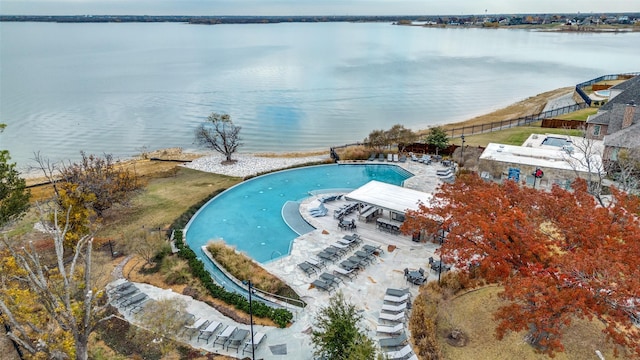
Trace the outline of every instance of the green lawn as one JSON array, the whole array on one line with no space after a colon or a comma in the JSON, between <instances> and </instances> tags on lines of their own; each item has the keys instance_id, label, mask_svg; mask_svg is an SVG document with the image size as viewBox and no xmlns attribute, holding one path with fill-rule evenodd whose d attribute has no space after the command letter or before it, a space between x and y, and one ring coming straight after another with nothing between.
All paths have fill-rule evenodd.
<instances>
[{"instance_id":1,"label":"green lawn","mask_svg":"<svg viewBox=\"0 0 640 360\"><path fill-rule=\"evenodd\" d=\"M579 120L586 121L588 117L589 116L597 113L598 109L599 108L589 108L591 107L583 109L567 114L561 115L556 117L557 119L570 120Z\"/></svg>"},{"instance_id":2,"label":"green lawn","mask_svg":"<svg viewBox=\"0 0 640 360\"><path fill-rule=\"evenodd\" d=\"M552 134L558 134L576 136L581 136L582 132L578 130L543 128L536 126L521 126L499 131L474 135L465 136L465 145L472 146L480 146L484 147L490 142L512 145L521 145L530 135L535 133L539 134L543 134L547 133ZM453 139L452 143L460 145L460 139Z\"/></svg>"}]
</instances>

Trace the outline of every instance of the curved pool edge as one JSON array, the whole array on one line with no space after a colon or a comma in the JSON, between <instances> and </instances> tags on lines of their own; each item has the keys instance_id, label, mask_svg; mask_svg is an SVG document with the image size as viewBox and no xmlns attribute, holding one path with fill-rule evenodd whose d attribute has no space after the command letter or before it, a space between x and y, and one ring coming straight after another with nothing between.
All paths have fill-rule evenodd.
<instances>
[{"instance_id":1,"label":"curved pool edge","mask_svg":"<svg viewBox=\"0 0 640 360\"><path fill-rule=\"evenodd\" d=\"M185 244L195 252L202 261L201 256L209 257L200 249L194 249L189 242L189 228L194 221L203 211L209 204L228 191L247 183L276 173L294 171L304 168L329 167L338 166L360 166L373 165L393 167L406 176L412 177L415 175L398 164L370 164L363 162L361 163L331 164L312 165L274 171L269 173L260 175L240 182L215 195L204 204L194 213L185 226L183 230L184 234ZM205 268L209 271L213 278L217 283L228 291L239 293L245 297L248 297L248 291L234 282L233 279L226 275L225 272L212 261L205 262ZM281 258L291 254L291 250L297 236L289 241L287 252L277 258ZM263 263L267 263L276 260L272 258ZM299 201L303 199L295 199Z\"/></svg>"}]
</instances>

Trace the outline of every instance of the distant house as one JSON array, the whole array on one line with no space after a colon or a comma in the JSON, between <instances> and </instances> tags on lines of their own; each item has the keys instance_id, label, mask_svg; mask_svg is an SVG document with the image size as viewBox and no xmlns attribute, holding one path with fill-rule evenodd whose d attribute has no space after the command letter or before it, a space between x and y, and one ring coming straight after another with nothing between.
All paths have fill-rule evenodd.
<instances>
[{"instance_id":1,"label":"distant house","mask_svg":"<svg viewBox=\"0 0 640 360\"><path fill-rule=\"evenodd\" d=\"M586 138L603 140L604 144L603 160L606 164L617 160L617 155L620 149L640 147L640 111L637 110L637 104L640 104L640 76L635 76L634 78L610 88L610 100L600 108L597 114L590 116L587 121Z\"/></svg>"},{"instance_id":2,"label":"distant house","mask_svg":"<svg viewBox=\"0 0 640 360\"><path fill-rule=\"evenodd\" d=\"M502 181L507 179L514 180L525 185L543 189L550 189L554 184L567 188L578 177L588 180L600 176L602 167L601 155L602 151L602 141L591 140L591 153L587 154L582 153L578 150L585 148L585 138L548 134L532 134L522 146L518 146L490 143L479 158L478 169L483 179L497 181ZM540 176L535 176L540 169Z\"/></svg>"}]
</instances>

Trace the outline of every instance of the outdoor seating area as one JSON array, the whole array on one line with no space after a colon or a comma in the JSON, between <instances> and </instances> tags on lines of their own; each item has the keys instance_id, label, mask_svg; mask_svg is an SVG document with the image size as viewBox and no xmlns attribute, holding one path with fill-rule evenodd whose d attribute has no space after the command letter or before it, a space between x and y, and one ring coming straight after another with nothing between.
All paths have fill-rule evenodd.
<instances>
[{"instance_id":1,"label":"outdoor seating area","mask_svg":"<svg viewBox=\"0 0 640 360\"><path fill-rule=\"evenodd\" d=\"M360 221L364 221L364 222L368 223L380 215L383 211L381 208L369 205L362 209L362 210L358 217Z\"/></svg>"},{"instance_id":2,"label":"outdoor seating area","mask_svg":"<svg viewBox=\"0 0 640 360\"><path fill-rule=\"evenodd\" d=\"M371 154L367 160L369 161L373 161L377 159L379 161L383 161L392 162L405 162L407 158L403 154L395 153L389 153L385 155L384 153L371 153Z\"/></svg>"},{"instance_id":3,"label":"outdoor seating area","mask_svg":"<svg viewBox=\"0 0 640 360\"><path fill-rule=\"evenodd\" d=\"M408 341L404 323L408 317L407 311L410 309L411 302L409 289L400 289L388 288L385 293L383 307L382 305L377 328L377 333L387 337L383 337L379 339L379 344L383 352L386 359L417 359Z\"/></svg>"},{"instance_id":4,"label":"outdoor seating area","mask_svg":"<svg viewBox=\"0 0 640 360\"><path fill-rule=\"evenodd\" d=\"M410 270L406 267L404 270L404 276L407 282L409 282L415 285L421 285L427 281L428 275L429 274L425 274L425 270L421 268L417 270Z\"/></svg>"},{"instance_id":5,"label":"outdoor seating area","mask_svg":"<svg viewBox=\"0 0 640 360\"><path fill-rule=\"evenodd\" d=\"M334 210L334 218L340 220L341 222L344 218L346 216L361 208L361 204L359 203L349 203L344 205L339 208Z\"/></svg>"},{"instance_id":6,"label":"outdoor seating area","mask_svg":"<svg viewBox=\"0 0 640 360\"><path fill-rule=\"evenodd\" d=\"M355 230L356 228L355 218L350 221L346 220L340 220L338 223L338 228L341 230Z\"/></svg>"},{"instance_id":7,"label":"outdoor seating area","mask_svg":"<svg viewBox=\"0 0 640 360\"><path fill-rule=\"evenodd\" d=\"M356 249L357 245L361 244L362 241L357 234L346 235L340 240L316 254L319 259L310 259L297 265L308 276L319 276L311 282L311 285L319 290L331 293L345 282L345 280L352 280L357 277L359 272L377 261L376 256L382 253L382 249L378 246L366 244ZM341 259L344 259L332 269L327 269L326 261L335 263ZM346 258L348 254L352 255Z\"/></svg>"},{"instance_id":8,"label":"outdoor seating area","mask_svg":"<svg viewBox=\"0 0 640 360\"><path fill-rule=\"evenodd\" d=\"M127 281L108 291L108 293L111 303L122 310L127 311L131 314L136 314L140 312L144 309L144 305L150 300L148 296L140 291L135 285Z\"/></svg>"},{"instance_id":9,"label":"outdoor seating area","mask_svg":"<svg viewBox=\"0 0 640 360\"><path fill-rule=\"evenodd\" d=\"M377 230L387 232L393 234L399 234L400 232L400 227L402 224L401 222L387 219L383 218L377 218L376 221L376 226Z\"/></svg>"},{"instance_id":10,"label":"outdoor seating area","mask_svg":"<svg viewBox=\"0 0 640 360\"><path fill-rule=\"evenodd\" d=\"M429 264L432 270L436 272L445 272L450 270L452 266L443 263L441 260L434 260L434 258L433 257L429 257Z\"/></svg>"}]
</instances>

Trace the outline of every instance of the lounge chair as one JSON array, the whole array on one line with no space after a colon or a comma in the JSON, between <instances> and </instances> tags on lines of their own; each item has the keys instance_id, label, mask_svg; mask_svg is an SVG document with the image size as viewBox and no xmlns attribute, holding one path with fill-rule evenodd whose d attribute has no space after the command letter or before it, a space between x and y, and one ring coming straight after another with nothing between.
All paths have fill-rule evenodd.
<instances>
[{"instance_id":1,"label":"lounge chair","mask_svg":"<svg viewBox=\"0 0 640 360\"><path fill-rule=\"evenodd\" d=\"M330 254L334 256L338 259L346 253L344 250L329 246L330 247L325 248L323 251Z\"/></svg>"},{"instance_id":2,"label":"lounge chair","mask_svg":"<svg viewBox=\"0 0 640 360\"><path fill-rule=\"evenodd\" d=\"M330 261L331 263L335 263L336 260L340 258L335 255L324 251L322 251L316 254L317 256L318 257L323 260Z\"/></svg>"},{"instance_id":3,"label":"lounge chair","mask_svg":"<svg viewBox=\"0 0 640 360\"><path fill-rule=\"evenodd\" d=\"M377 155L376 153L371 153L370 158L369 156L368 161L372 161L375 160L375 159Z\"/></svg>"},{"instance_id":4,"label":"lounge chair","mask_svg":"<svg viewBox=\"0 0 640 360\"><path fill-rule=\"evenodd\" d=\"M419 160L417 156L415 154L411 153L410 152L410 157L412 161L418 162Z\"/></svg>"},{"instance_id":5,"label":"lounge chair","mask_svg":"<svg viewBox=\"0 0 640 360\"><path fill-rule=\"evenodd\" d=\"M326 268L326 263L325 265L324 261L311 258L307 259L306 262L310 264L314 267L318 269L322 269Z\"/></svg>"},{"instance_id":6,"label":"lounge chair","mask_svg":"<svg viewBox=\"0 0 640 360\"><path fill-rule=\"evenodd\" d=\"M129 297L139 292L139 289L135 286L129 286L131 287L127 287L120 291L113 294L112 295L112 301L114 301L114 303L122 302L126 301Z\"/></svg>"},{"instance_id":7,"label":"lounge chair","mask_svg":"<svg viewBox=\"0 0 640 360\"><path fill-rule=\"evenodd\" d=\"M395 337L388 338L384 338L379 340L379 344L381 348L397 348L406 345L408 339L406 333L401 333L401 334Z\"/></svg>"},{"instance_id":8,"label":"lounge chair","mask_svg":"<svg viewBox=\"0 0 640 360\"><path fill-rule=\"evenodd\" d=\"M381 325L377 325L376 331L377 333L392 334L399 334L403 332L404 330L404 325L403 323L399 323L393 326Z\"/></svg>"},{"instance_id":9,"label":"lounge chair","mask_svg":"<svg viewBox=\"0 0 640 360\"><path fill-rule=\"evenodd\" d=\"M338 267L333 270L333 272L335 275L349 278L350 280L357 276L357 274L355 270L353 269L349 270L342 268Z\"/></svg>"},{"instance_id":10,"label":"lounge chair","mask_svg":"<svg viewBox=\"0 0 640 360\"><path fill-rule=\"evenodd\" d=\"M334 290L332 285L331 284L324 281L318 279L313 281L312 284L313 285L320 290L325 291L330 293Z\"/></svg>"},{"instance_id":11,"label":"lounge chair","mask_svg":"<svg viewBox=\"0 0 640 360\"><path fill-rule=\"evenodd\" d=\"M326 209L324 210L317 211L311 212L310 211L310 215L313 217L323 217L327 215L328 214L328 210Z\"/></svg>"},{"instance_id":12,"label":"lounge chair","mask_svg":"<svg viewBox=\"0 0 640 360\"><path fill-rule=\"evenodd\" d=\"M133 283L129 281L126 281L116 286L108 291L111 294L118 294L123 292L132 287L134 287L134 285Z\"/></svg>"},{"instance_id":13,"label":"lounge chair","mask_svg":"<svg viewBox=\"0 0 640 360\"><path fill-rule=\"evenodd\" d=\"M325 272L320 275L320 279L322 279L328 282L328 283L332 283L336 284L336 286L344 282L343 279L340 278L336 276Z\"/></svg>"},{"instance_id":14,"label":"lounge chair","mask_svg":"<svg viewBox=\"0 0 640 360\"><path fill-rule=\"evenodd\" d=\"M410 294L409 293L405 293L405 294L401 296L385 295L383 300L386 302L399 303L403 303L409 300L410 296Z\"/></svg>"},{"instance_id":15,"label":"lounge chair","mask_svg":"<svg viewBox=\"0 0 640 360\"><path fill-rule=\"evenodd\" d=\"M226 350L229 351L229 349L236 349L238 353L239 352L239 348L243 343L245 339L250 332L249 330L243 329L238 329L238 330L234 332L230 338L226 341Z\"/></svg>"},{"instance_id":16,"label":"lounge chair","mask_svg":"<svg viewBox=\"0 0 640 360\"><path fill-rule=\"evenodd\" d=\"M361 249L370 254L381 253L383 252L382 248L379 246L374 246L366 244Z\"/></svg>"},{"instance_id":17,"label":"lounge chair","mask_svg":"<svg viewBox=\"0 0 640 360\"><path fill-rule=\"evenodd\" d=\"M228 325L222 332L217 335L216 336L212 346L214 346L219 343L223 348L225 346L224 345L237 329L237 327L233 325Z\"/></svg>"},{"instance_id":18,"label":"lounge chair","mask_svg":"<svg viewBox=\"0 0 640 360\"><path fill-rule=\"evenodd\" d=\"M407 158L405 155L400 155L399 158L399 162L404 163L406 162Z\"/></svg>"},{"instance_id":19,"label":"lounge chair","mask_svg":"<svg viewBox=\"0 0 640 360\"><path fill-rule=\"evenodd\" d=\"M118 305L122 306L126 309L132 306L137 305L147 300L148 300L148 298L146 294L142 293L138 293L132 297L125 300Z\"/></svg>"},{"instance_id":20,"label":"lounge chair","mask_svg":"<svg viewBox=\"0 0 640 360\"><path fill-rule=\"evenodd\" d=\"M317 274L316 269L310 264L306 262L305 262L297 264L299 265L297 266L304 271L307 276L311 276L313 274Z\"/></svg>"},{"instance_id":21,"label":"lounge chair","mask_svg":"<svg viewBox=\"0 0 640 360\"><path fill-rule=\"evenodd\" d=\"M388 359L404 359L408 356L413 353L413 351L410 344L407 344L401 349L397 351L388 352L385 354L385 358Z\"/></svg>"},{"instance_id":22,"label":"lounge chair","mask_svg":"<svg viewBox=\"0 0 640 360\"><path fill-rule=\"evenodd\" d=\"M365 266L369 264L369 263L367 260L354 255L355 256L350 256L347 260L353 263L358 265L361 268L367 267Z\"/></svg>"},{"instance_id":23,"label":"lounge chair","mask_svg":"<svg viewBox=\"0 0 640 360\"><path fill-rule=\"evenodd\" d=\"M397 154L393 154L393 162L399 162L399 155Z\"/></svg>"},{"instance_id":24,"label":"lounge chair","mask_svg":"<svg viewBox=\"0 0 640 360\"><path fill-rule=\"evenodd\" d=\"M402 304L394 305L384 304L382 307L382 311L386 312L390 312L395 313L403 311L407 308L407 304L405 303L400 303Z\"/></svg>"},{"instance_id":25,"label":"lounge chair","mask_svg":"<svg viewBox=\"0 0 640 360\"><path fill-rule=\"evenodd\" d=\"M406 294L410 294L410 290L408 288L406 289L402 289L388 288L386 291L386 295L389 295L398 297L403 296Z\"/></svg>"},{"instance_id":26,"label":"lounge chair","mask_svg":"<svg viewBox=\"0 0 640 360\"><path fill-rule=\"evenodd\" d=\"M243 356L245 352L246 352L254 350L258 348L262 341L266 338L266 334L265 334L261 332L255 332L253 336L253 349L251 349L252 345L251 337L246 341L244 346L243 349Z\"/></svg>"},{"instance_id":27,"label":"lounge chair","mask_svg":"<svg viewBox=\"0 0 640 360\"><path fill-rule=\"evenodd\" d=\"M348 271L352 271L354 272L362 268L363 267L358 264L348 260L347 260L340 262L340 266L344 269Z\"/></svg>"},{"instance_id":28,"label":"lounge chair","mask_svg":"<svg viewBox=\"0 0 640 360\"><path fill-rule=\"evenodd\" d=\"M392 162L393 160L393 156L390 152L388 155L387 153L387 160L388 162Z\"/></svg>"},{"instance_id":29,"label":"lounge chair","mask_svg":"<svg viewBox=\"0 0 640 360\"><path fill-rule=\"evenodd\" d=\"M197 340L198 342L202 339L206 341L208 345L209 340L218 329L221 325L221 323L216 321L209 323L206 327L206 328L200 330Z\"/></svg>"},{"instance_id":30,"label":"lounge chair","mask_svg":"<svg viewBox=\"0 0 640 360\"><path fill-rule=\"evenodd\" d=\"M380 153L378 156L378 161L384 161L385 157L384 153Z\"/></svg>"},{"instance_id":31,"label":"lounge chair","mask_svg":"<svg viewBox=\"0 0 640 360\"><path fill-rule=\"evenodd\" d=\"M429 164L432 162L432 159L430 155L425 154L418 160L420 163Z\"/></svg>"},{"instance_id":32,"label":"lounge chair","mask_svg":"<svg viewBox=\"0 0 640 360\"><path fill-rule=\"evenodd\" d=\"M379 316L379 320L392 322L395 323L401 322L405 322L406 318L405 312L401 312L394 314L387 313L381 312Z\"/></svg>"},{"instance_id":33,"label":"lounge chair","mask_svg":"<svg viewBox=\"0 0 640 360\"><path fill-rule=\"evenodd\" d=\"M208 319L202 318L200 318L196 320L196 321L189 325L185 325L184 328L183 334L187 334L189 335L189 339L191 339L193 335L204 327L208 326L210 322Z\"/></svg>"},{"instance_id":34,"label":"lounge chair","mask_svg":"<svg viewBox=\"0 0 640 360\"><path fill-rule=\"evenodd\" d=\"M440 177L448 177L452 175L453 174L453 170L450 168L446 168L448 169L440 170L440 169L436 171L436 175L437 175Z\"/></svg>"},{"instance_id":35,"label":"lounge chair","mask_svg":"<svg viewBox=\"0 0 640 360\"><path fill-rule=\"evenodd\" d=\"M365 260L370 263L376 262L375 261L375 257L373 254L360 250L359 250L355 252L355 255Z\"/></svg>"}]
</instances>

